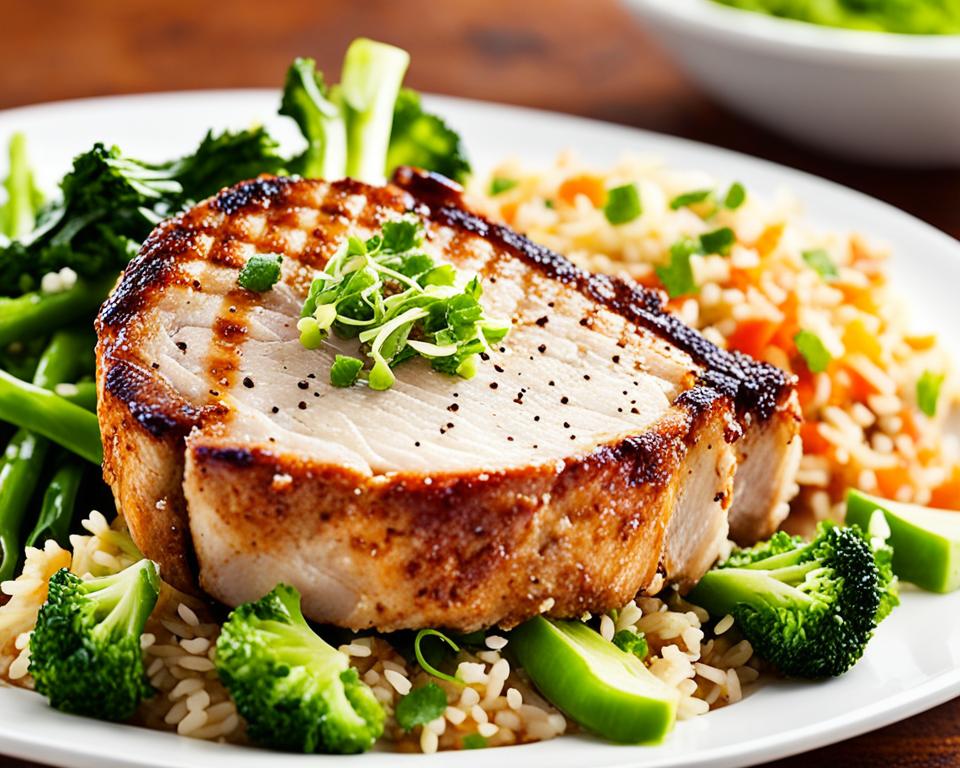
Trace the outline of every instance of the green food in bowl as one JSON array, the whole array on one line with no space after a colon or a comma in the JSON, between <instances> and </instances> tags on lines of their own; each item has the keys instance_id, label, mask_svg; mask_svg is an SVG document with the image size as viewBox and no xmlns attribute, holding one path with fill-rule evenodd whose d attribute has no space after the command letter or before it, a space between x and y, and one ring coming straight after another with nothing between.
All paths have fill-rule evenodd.
<instances>
[{"instance_id":1,"label":"green food in bowl","mask_svg":"<svg viewBox=\"0 0 960 768\"><path fill-rule=\"evenodd\" d=\"M827 26L902 34L939 35L960 34L960 0L714 0L720 3L745 10Z\"/></svg>"}]
</instances>

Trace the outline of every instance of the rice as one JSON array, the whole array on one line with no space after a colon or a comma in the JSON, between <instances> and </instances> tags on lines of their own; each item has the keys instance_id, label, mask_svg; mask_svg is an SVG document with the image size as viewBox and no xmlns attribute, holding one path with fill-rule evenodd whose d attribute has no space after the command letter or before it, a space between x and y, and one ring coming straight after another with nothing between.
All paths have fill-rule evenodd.
<instances>
[{"instance_id":1,"label":"rice","mask_svg":"<svg viewBox=\"0 0 960 768\"><path fill-rule=\"evenodd\" d=\"M672 210L669 202L678 195L703 188L725 192L710 176L668 169L651 157L626 157L608 169L591 168L567 152L548 167L531 170L512 160L494 169L492 177L517 182L510 190L490 196L487 180L477 180L470 192L475 205L590 270L624 275L650 287L662 287L655 269L668 261L672 243L727 226L734 230L736 242L728 256L693 255L690 262L699 290L694 296L670 300L667 307L721 347L738 349L798 375L798 393L806 422L802 429L803 455L790 524L798 530L808 529L811 521L842 515L842 497L848 486L895 499L960 510L960 444L944 427L951 409L960 399L960 379L934 335L912 331L903 306L889 286L887 249L856 233L819 232L809 226L795 200L783 194L769 200L749 193L736 211L706 204ZM638 186L643 213L631 222L616 226L609 223L601 210L605 189L629 183ZM810 373L792 341L799 328L815 332L834 358L824 373ZM926 415L918 406L918 383L925 372L945 376L934 415ZM804 259L817 250L827 253L838 274L824 277Z\"/></svg>"}]
</instances>

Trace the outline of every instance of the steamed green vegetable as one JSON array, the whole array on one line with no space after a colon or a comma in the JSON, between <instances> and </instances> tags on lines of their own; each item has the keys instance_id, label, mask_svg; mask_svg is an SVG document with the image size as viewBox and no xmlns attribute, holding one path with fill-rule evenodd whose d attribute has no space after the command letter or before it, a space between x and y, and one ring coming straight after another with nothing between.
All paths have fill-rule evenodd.
<instances>
[{"instance_id":1,"label":"steamed green vegetable","mask_svg":"<svg viewBox=\"0 0 960 768\"><path fill-rule=\"evenodd\" d=\"M97 578L82 579L63 568L50 578L48 600L41 608L30 641L30 671L38 691L50 699L51 706L62 711L113 721L127 720L133 715L139 702L153 693L145 672L140 640L146 622L158 599L160 582L156 565L150 560L141 560L116 574Z\"/></svg>"},{"instance_id":2,"label":"steamed green vegetable","mask_svg":"<svg viewBox=\"0 0 960 768\"><path fill-rule=\"evenodd\" d=\"M856 490L849 490L847 497L846 515L848 524L855 524L866 530L870 527L873 514L878 511L883 514L889 529L889 541L893 548L892 567L897 576L926 590L944 593L960 588L960 512L927 508L917 505L893 501L868 495Z\"/></svg>"},{"instance_id":3,"label":"steamed green vegetable","mask_svg":"<svg viewBox=\"0 0 960 768\"><path fill-rule=\"evenodd\" d=\"M246 721L249 735L255 742L281 749L304 752L356 753L368 750L383 731L385 714L369 687L360 681L356 670L349 667L347 658L313 632L301 613L299 593L292 587L280 584L258 601L241 605L231 613L217 641L216 664L218 673Z\"/></svg>"},{"instance_id":4,"label":"steamed green vegetable","mask_svg":"<svg viewBox=\"0 0 960 768\"><path fill-rule=\"evenodd\" d=\"M675 718L678 695L676 691L656 678L635 655L623 651L582 622L553 620L538 616L517 627L511 634L509 647L541 693L554 705L582 726L602 737L621 743L643 743L660 741L670 730Z\"/></svg>"},{"instance_id":5,"label":"steamed green vegetable","mask_svg":"<svg viewBox=\"0 0 960 768\"><path fill-rule=\"evenodd\" d=\"M892 573L890 548L879 542L872 543L857 527L844 528L822 524L815 538L809 544L781 533L753 548L737 551L724 563L707 573L687 597L715 616L731 614L757 654L789 676L812 678L840 675L854 665L862 655L878 623L898 604L897 583Z\"/></svg>"},{"instance_id":6,"label":"steamed green vegetable","mask_svg":"<svg viewBox=\"0 0 960 768\"><path fill-rule=\"evenodd\" d=\"M0 234L8 238L20 237L31 231L35 225L37 213L42 202L42 196L36 186L27 156L26 137L21 133L15 133L11 138L9 144L9 163L8 174L3 184L6 195L4 203L0 207Z\"/></svg>"},{"instance_id":7,"label":"steamed green vegetable","mask_svg":"<svg viewBox=\"0 0 960 768\"><path fill-rule=\"evenodd\" d=\"M43 496L40 513L36 523L25 541L26 546L35 546L51 538L64 547L68 547L70 529L74 514L74 507L78 490L83 476L83 465L77 460L69 459L56 470Z\"/></svg>"}]
</instances>

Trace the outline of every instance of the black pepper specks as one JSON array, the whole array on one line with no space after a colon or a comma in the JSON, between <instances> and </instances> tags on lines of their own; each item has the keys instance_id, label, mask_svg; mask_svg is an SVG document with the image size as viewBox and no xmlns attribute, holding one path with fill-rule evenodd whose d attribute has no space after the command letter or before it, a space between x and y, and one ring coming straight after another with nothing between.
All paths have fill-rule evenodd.
<instances>
[{"instance_id":1,"label":"black pepper specks","mask_svg":"<svg viewBox=\"0 0 960 768\"><path fill-rule=\"evenodd\" d=\"M299 381L298 381L297 385L299 389L304 390L308 389L309 385L309 383L305 380L301 380Z\"/></svg>"},{"instance_id":2,"label":"black pepper specks","mask_svg":"<svg viewBox=\"0 0 960 768\"><path fill-rule=\"evenodd\" d=\"M275 414L279 413L279 409L280 410L278 406L274 406L271 408L271 412L274 414Z\"/></svg>"},{"instance_id":3,"label":"black pepper specks","mask_svg":"<svg viewBox=\"0 0 960 768\"><path fill-rule=\"evenodd\" d=\"M538 351L542 354L546 353L547 347L545 344L540 344L538 347Z\"/></svg>"},{"instance_id":4,"label":"black pepper specks","mask_svg":"<svg viewBox=\"0 0 960 768\"><path fill-rule=\"evenodd\" d=\"M459 405L456 403L452 403L446 408L450 412L457 412L459 409Z\"/></svg>"},{"instance_id":5,"label":"black pepper specks","mask_svg":"<svg viewBox=\"0 0 960 768\"><path fill-rule=\"evenodd\" d=\"M175 343L178 349L185 353L187 350L187 346L186 342L180 341Z\"/></svg>"},{"instance_id":6,"label":"black pepper specks","mask_svg":"<svg viewBox=\"0 0 960 768\"><path fill-rule=\"evenodd\" d=\"M254 381L248 376L243 378L242 382L244 387L249 388L254 388Z\"/></svg>"},{"instance_id":7,"label":"black pepper specks","mask_svg":"<svg viewBox=\"0 0 960 768\"><path fill-rule=\"evenodd\" d=\"M569 403L569 398L566 396L562 396L560 400L561 404L565 405Z\"/></svg>"},{"instance_id":8,"label":"black pepper specks","mask_svg":"<svg viewBox=\"0 0 960 768\"><path fill-rule=\"evenodd\" d=\"M298 408L301 410L306 410L308 404L304 401L300 401L298 404Z\"/></svg>"},{"instance_id":9,"label":"black pepper specks","mask_svg":"<svg viewBox=\"0 0 960 768\"><path fill-rule=\"evenodd\" d=\"M535 324L539 327L543 327L547 325L550 319L546 316L543 316L535 320Z\"/></svg>"}]
</instances>

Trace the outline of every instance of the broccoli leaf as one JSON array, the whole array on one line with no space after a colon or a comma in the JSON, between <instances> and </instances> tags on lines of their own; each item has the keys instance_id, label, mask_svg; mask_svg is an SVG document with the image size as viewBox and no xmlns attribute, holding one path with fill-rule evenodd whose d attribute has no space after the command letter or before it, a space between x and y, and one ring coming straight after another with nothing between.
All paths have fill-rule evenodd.
<instances>
[{"instance_id":1,"label":"broccoli leaf","mask_svg":"<svg viewBox=\"0 0 960 768\"><path fill-rule=\"evenodd\" d=\"M460 136L439 117L423 110L419 94L409 89L402 89L396 102L387 157L387 176L400 166L412 166L436 172L460 182L464 181L472 170Z\"/></svg>"},{"instance_id":2,"label":"broccoli leaf","mask_svg":"<svg viewBox=\"0 0 960 768\"><path fill-rule=\"evenodd\" d=\"M642 661L645 660L649 652L649 647L647 642L643 633L639 633L629 629L622 629L615 634L612 641L620 650L633 655Z\"/></svg>"},{"instance_id":3,"label":"broccoli leaf","mask_svg":"<svg viewBox=\"0 0 960 768\"><path fill-rule=\"evenodd\" d=\"M425 724L443 715L447 705L447 695L440 686L432 682L414 689L408 694L400 699L396 707L395 715L397 722L404 730L411 731L415 726Z\"/></svg>"}]
</instances>

